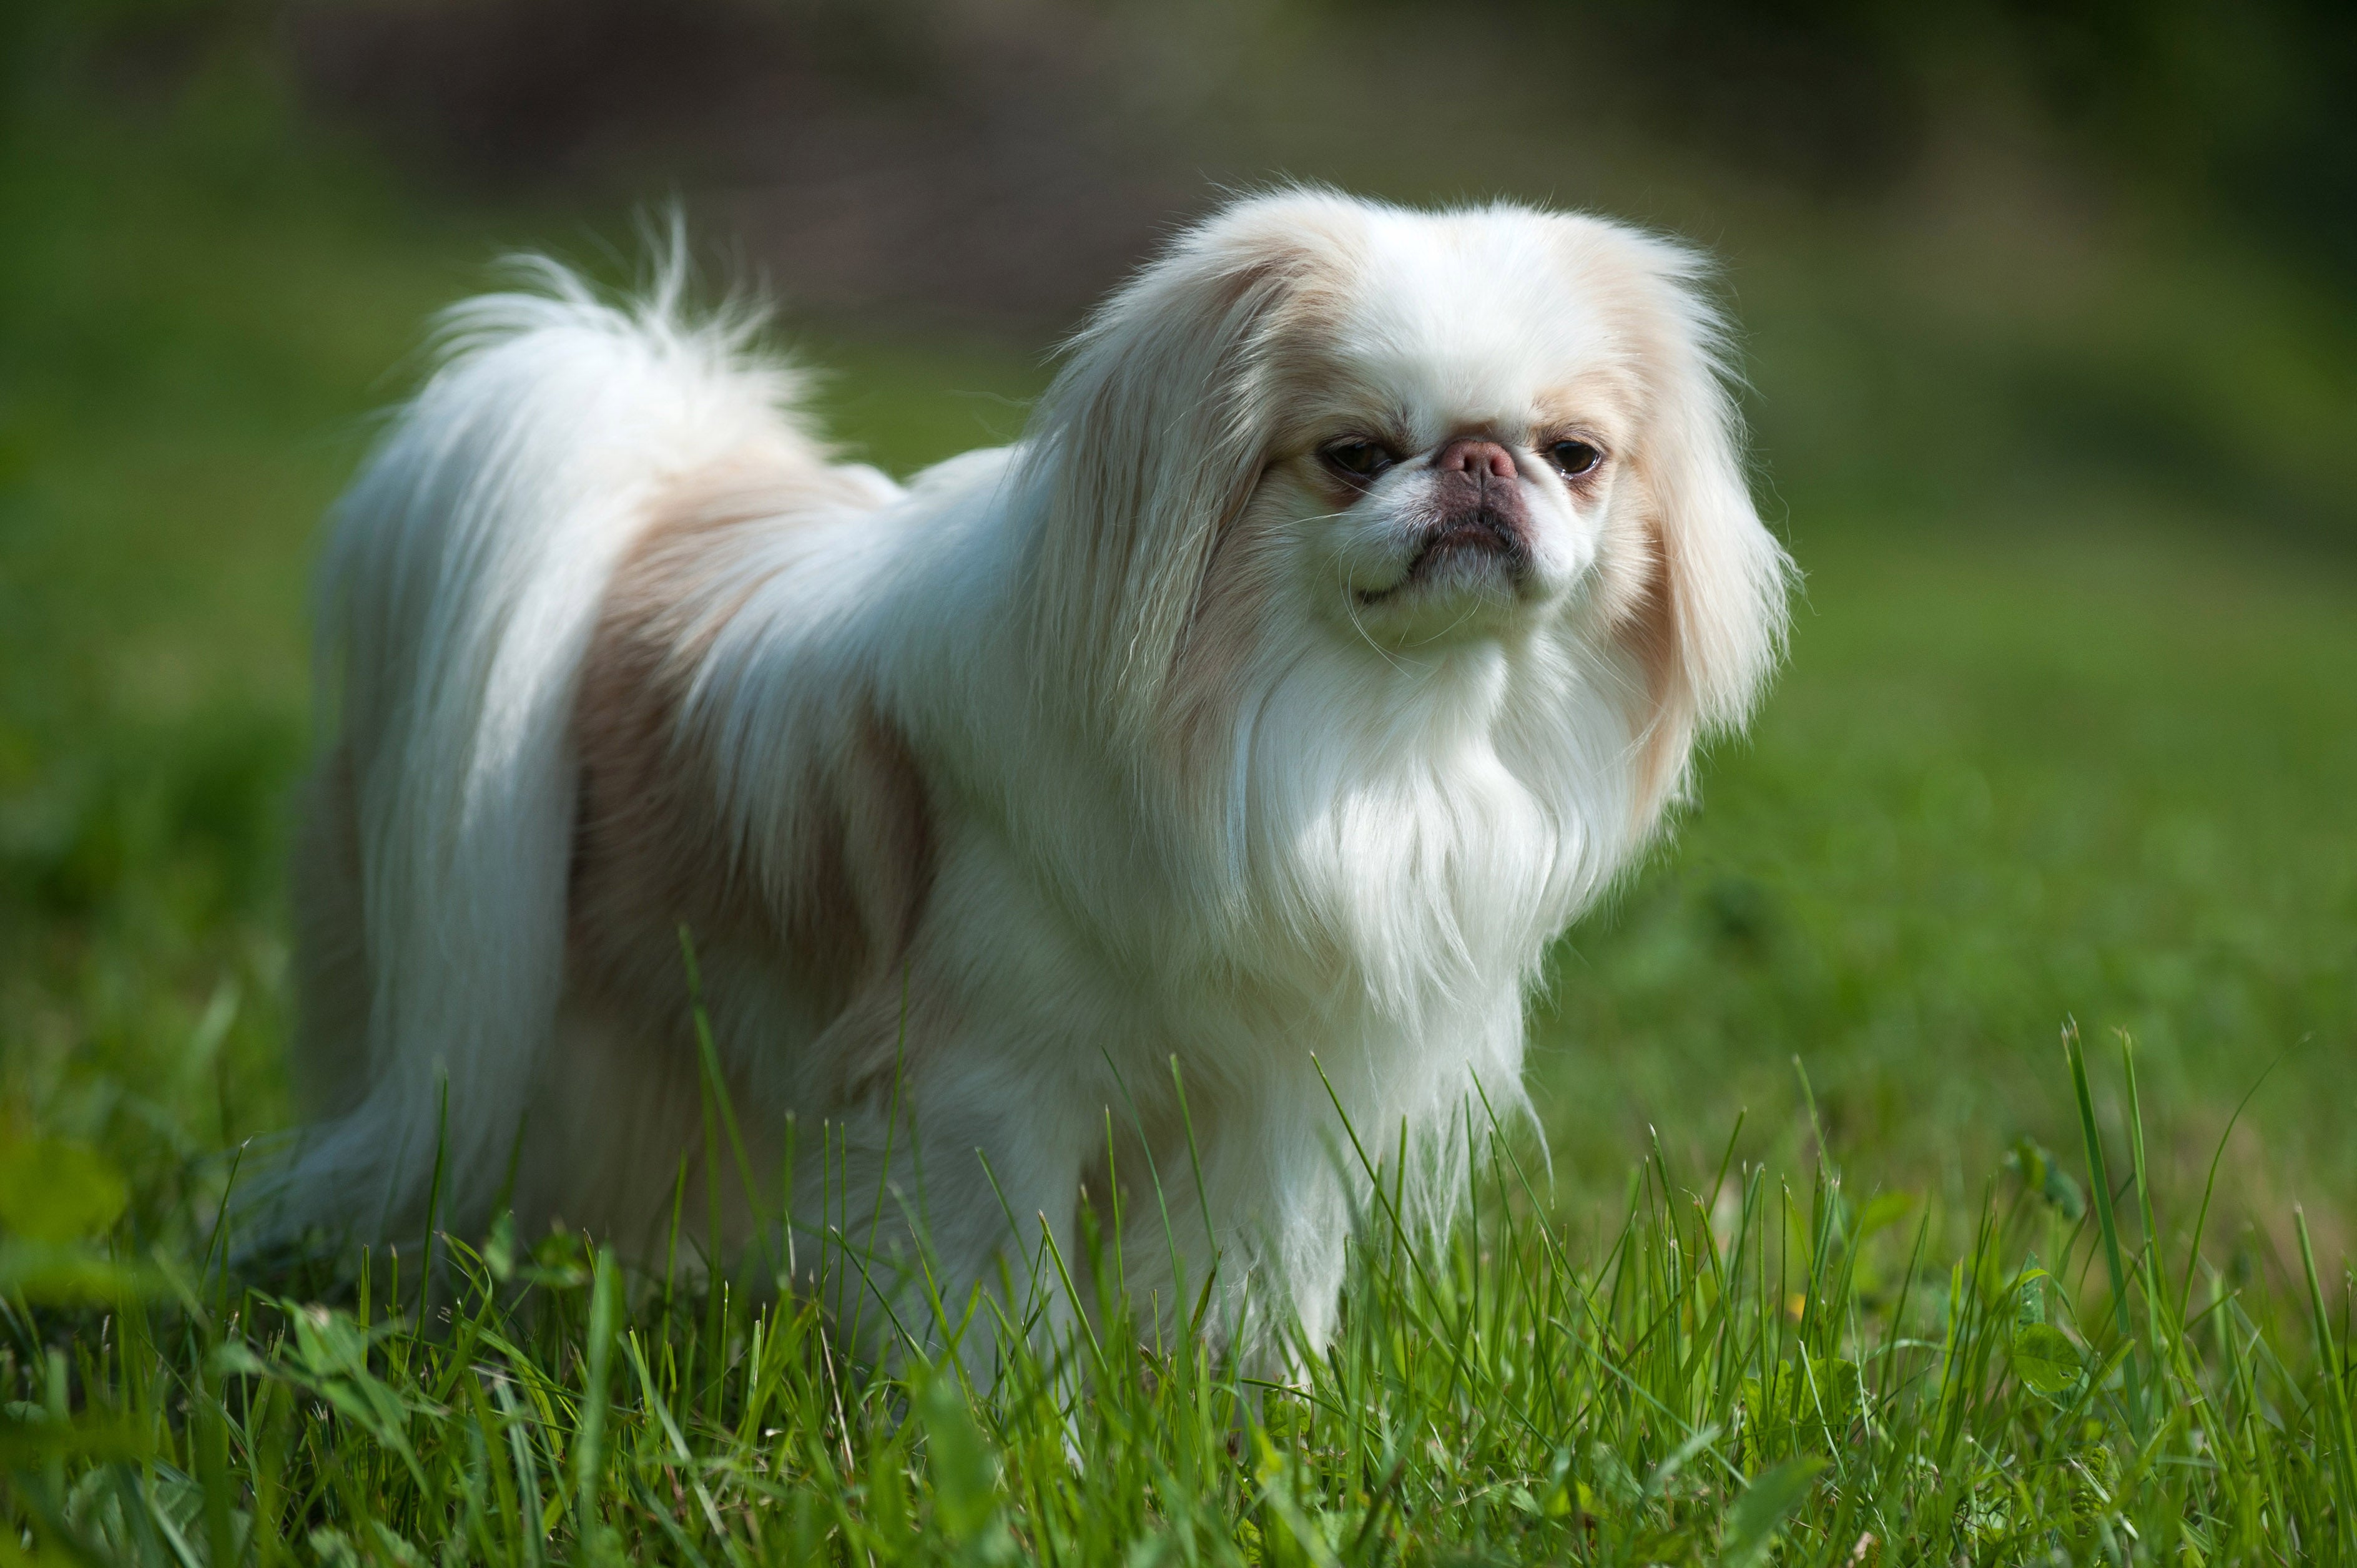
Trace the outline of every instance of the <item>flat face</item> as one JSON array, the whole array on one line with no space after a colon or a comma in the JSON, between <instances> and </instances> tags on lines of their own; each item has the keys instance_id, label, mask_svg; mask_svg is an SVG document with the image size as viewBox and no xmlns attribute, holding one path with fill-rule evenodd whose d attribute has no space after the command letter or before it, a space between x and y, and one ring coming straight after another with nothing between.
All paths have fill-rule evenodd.
<instances>
[{"instance_id":1,"label":"flat face","mask_svg":"<svg viewBox=\"0 0 2357 1568\"><path fill-rule=\"evenodd\" d=\"M1635 484L1624 482L1640 398L1631 366L1631 295L1596 258L1580 256L1567 224L1530 214L1383 214L1372 220L1361 249L1320 283L1321 304L1284 325L1272 355L1276 418L1261 489L1245 524L1282 549L1284 574L1311 615L1340 624L1351 637L1394 649L1498 636L1560 610L1598 564L1617 510L1633 510Z\"/></svg>"}]
</instances>

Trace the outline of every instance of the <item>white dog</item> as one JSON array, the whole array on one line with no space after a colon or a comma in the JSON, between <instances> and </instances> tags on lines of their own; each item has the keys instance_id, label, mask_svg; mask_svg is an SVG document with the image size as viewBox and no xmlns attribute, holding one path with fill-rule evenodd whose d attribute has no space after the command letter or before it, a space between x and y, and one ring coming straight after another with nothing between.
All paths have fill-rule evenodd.
<instances>
[{"instance_id":1,"label":"white dog","mask_svg":"<svg viewBox=\"0 0 2357 1568\"><path fill-rule=\"evenodd\" d=\"M1479 1108L1519 1102L1523 993L1547 944L1632 859L1679 794L1698 733L1741 721L1776 657L1790 567L1752 507L1694 255L1610 222L1502 205L1432 213L1299 190L1241 200L1181 236L1087 325L1018 446L952 458L899 488L869 468L834 465L795 409L796 376L746 352L747 321L683 322L672 286L636 310L608 307L552 265L543 293L492 295L457 308L443 368L402 414L339 514L324 570L322 650L343 698L299 860L300 1057L325 1115L268 1185L273 1228L414 1234L434 1204L447 1224L481 1224L501 1199L656 1256L682 1195L691 1238L716 1202L732 1248L775 1237L762 1214L791 1210L805 1278L855 1263L898 1323L1078 1273L1081 1205L1122 1206L1118 1256L1135 1301L1192 1304L1210 1280L1228 1334L1329 1333L1351 1219L1379 1178L1446 1208ZM679 933L691 935L734 1138L714 1116Z\"/></svg>"}]
</instances>

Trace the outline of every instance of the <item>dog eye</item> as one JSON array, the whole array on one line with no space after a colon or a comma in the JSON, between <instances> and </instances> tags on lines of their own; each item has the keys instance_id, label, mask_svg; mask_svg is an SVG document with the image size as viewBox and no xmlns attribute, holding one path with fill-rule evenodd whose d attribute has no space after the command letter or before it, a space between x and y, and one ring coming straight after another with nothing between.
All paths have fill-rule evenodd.
<instances>
[{"instance_id":1,"label":"dog eye","mask_svg":"<svg viewBox=\"0 0 2357 1568\"><path fill-rule=\"evenodd\" d=\"M1321 450L1320 456L1329 467L1350 477L1361 479L1372 479L1394 464L1396 459L1389 450L1379 444L1360 438L1348 438L1329 445Z\"/></svg>"},{"instance_id":2,"label":"dog eye","mask_svg":"<svg viewBox=\"0 0 2357 1568\"><path fill-rule=\"evenodd\" d=\"M1600 448L1585 441L1573 439L1557 442L1549 450L1550 460L1566 478L1578 478L1593 472L1601 463L1604 456Z\"/></svg>"}]
</instances>

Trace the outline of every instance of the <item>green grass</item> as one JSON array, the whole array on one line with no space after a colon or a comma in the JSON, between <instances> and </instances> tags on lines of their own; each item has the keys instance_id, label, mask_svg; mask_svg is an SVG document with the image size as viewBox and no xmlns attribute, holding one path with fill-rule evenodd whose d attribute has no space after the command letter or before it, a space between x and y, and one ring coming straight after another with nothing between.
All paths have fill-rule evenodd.
<instances>
[{"instance_id":1,"label":"green grass","mask_svg":"<svg viewBox=\"0 0 2357 1568\"><path fill-rule=\"evenodd\" d=\"M1608 1211L1552 1206L1510 1144L1490 1144L1453 1241L1437 1247L1396 1223L1396 1194L1380 1194L1356 1247L1340 1335L1281 1384L1253 1380L1186 1334L1166 1338L1103 1298L1092 1330L1012 1359L987 1394L909 1349L886 1372L849 1363L820 1304L673 1290L558 1232L522 1252L511 1234L361 1258L353 1308L241 1290L199 1258L139 1268L72 1243L120 1198L58 1150L19 1147L6 1176L16 1221L29 1195L57 1224L1 1251L0 1368L23 1396L0 1425L10 1516L37 1553L77 1562L1324 1563L1576 1560L1594 1563L2330 1562L2357 1552L2345 1322L2336 1327L2301 1233L2306 1299L2237 1283L2158 1240L2145 1187L2115 1212L2086 1074L2072 1055L2092 1187L2034 1155L1948 1249L1921 1205L1897 1194L1852 1194L1829 1161L1799 1193L1756 1167L1684 1167L1655 1150ZM2128 1173L2142 1175L2142 1132L2131 1111Z\"/></svg>"},{"instance_id":2,"label":"green grass","mask_svg":"<svg viewBox=\"0 0 2357 1568\"><path fill-rule=\"evenodd\" d=\"M1890 1182L1923 1185L1967 1205L1994 1155L2024 1132L2061 1145L2072 1130L2050 1076L2059 1026L2075 1016L2090 1040L2135 1036L2158 1112L2159 1179L2179 1192L2199 1183L2233 1104L2272 1066L2250 1122L2230 1145L2230 1213L2281 1229L2292 1198L2329 1210L2334 1255L2346 1249L2357 1149L2345 1133L2357 1101L2357 585L2346 565L2305 559L2258 540L2098 517L2063 528L1796 542L1812 578L1787 672L1748 743L1721 749L1672 849L1561 952L1539 1037L1561 1159L1602 1151L1590 1174L1607 1180L1649 1121L1677 1138L1706 1137L1744 1107L1788 1133L1800 1127L1791 1061L1805 1061L1834 1136ZM1803 1163L1798 1142L1770 1138L1746 1148Z\"/></svg>"},{"instance_id":3,"label":"green grass","mask_svg":"<svg viewBox=\"0 0 2357 1568\"><path fill-rule=\"evenodd\" d=\"M375 1255L360 1283L280 1299L222 1278L208 1221L239 1139L285 1122L285 800L307 744L303 589L312 527L403 381L423 317L522 241L592 250L571 220L425 208L348 148L289 149L285 121L231 82L140 123L37 99L8 106L0 164L0 1560L352 1561L1761 1562L2330 1561L2357 1554L2347 1314L2357 1101L2357 565L2160 482L2058 468L1886 506L1787 432L1834 408L1854 441L1875 439L1838 343L1785 293L1770 241L1745 297L1779 505L1810 584L1787 671L1749 741L1719 748L1678 835L1560 950L1535 1019L1534 1076L1551 1148L1501 1147L1446 1246L1369 1221L1339 1344L1295 1390L1259 1391L1186 1342L1143 1349L1117 1321L980 1400L918 1363L866 1374L832 1351L816 1310L610 1276L580 1237L447 1238L437 1294L417 1301L422 1259ZM1012 432L1040 367L1006 348L809 337L829 415L850 446L899 470ZM2091 1044L2084 1096L2056 1041L2067 1017ZM1908 467L1911 424L1885 432L1878 462ZM2132 1094L2115 1031L2136 1040Z\"/></svg>"}]
</instances>

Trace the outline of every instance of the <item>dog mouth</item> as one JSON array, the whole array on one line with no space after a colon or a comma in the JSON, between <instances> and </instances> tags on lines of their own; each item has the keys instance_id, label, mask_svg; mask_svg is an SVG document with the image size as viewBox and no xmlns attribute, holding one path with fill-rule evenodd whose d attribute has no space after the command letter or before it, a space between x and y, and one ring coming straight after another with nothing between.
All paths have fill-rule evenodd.
<instances>
[{"instance_id":1,"label":"dog mouth","mask_svg":"<svg viewBox=\"0 0 2357 1568\"><path fill-rule=\"evenodd\" d=\"M1491 508L1485 507L1441 521L1427 531L1403 575L1394 582L1380 589L1358 590L1355 596L1361 606L1372 606L1441 580L1501 576L1511 585L1518 585L1529 569L1529 553L1517 527Z\"/></svg>"}]
</instances>

